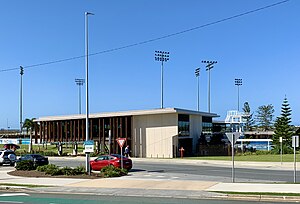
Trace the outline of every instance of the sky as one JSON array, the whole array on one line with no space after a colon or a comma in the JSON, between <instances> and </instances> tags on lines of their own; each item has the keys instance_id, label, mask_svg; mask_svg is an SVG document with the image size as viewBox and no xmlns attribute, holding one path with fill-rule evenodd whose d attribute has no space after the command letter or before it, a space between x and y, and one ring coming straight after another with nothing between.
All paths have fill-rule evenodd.
<instances>
[{"instance_id":1,"label":"sky","mask_svg":"<svg viewBox=\"0 0 300 204\"><path fill-rule=\"evenodd\" d=\"M88 16L89 48L89 93L90 113L153 109L161 107L161 64L153 58L155 50L170 51L170 60L164 64L164 107L172 107L193 110L197 110L197 79L194 72L200 66L200 111L208 112L208 74L201 60L213 60L218 62L211 71L211 112L220 115L219 120L224 120L228 110L236 110L238 106L238 89L233 80L240 77L243 81L239 89L240 110L246 100L250 105L251 111L255 114L259 106L272 104L275 110L274 117L279 116L282 102L286 95L292 110L292 124L300 125L299 63L300 43L300 0L291 0L263 9L262 8L283 1L281 0L179 0L108 0L43 0L12 0L8 1L0 0L0 89L1 93L0 108L0 128L19 128L20 112L20 66L24 66L23 85L23 111L22 118L37 118L45 116L79 114L79 88L75 82L75 78L85 78L85 11L96 14ZM85 86L82 86L82 113L85 113Z\"/></svg>"}]
</instances>

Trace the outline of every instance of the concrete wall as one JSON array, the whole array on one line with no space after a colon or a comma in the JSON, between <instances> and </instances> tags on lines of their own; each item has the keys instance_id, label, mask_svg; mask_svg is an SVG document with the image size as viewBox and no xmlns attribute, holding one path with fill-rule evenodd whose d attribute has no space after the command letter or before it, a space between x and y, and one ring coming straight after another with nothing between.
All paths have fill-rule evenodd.
<instances>
[{"instance_id":1,"label":"concrete wall","mask_svg":"<svg viewBox=\"0 0 300 204\"><path fill-rule=\"evenodd\" d=\"M173 158L173 144L175 148L178 146L176 137L177 139L178 127L178 113L171 113L169 114L158 114L138 116L133 116L133 125L132 129L133 131L132 146L132 156L141 157L166 158Z\"/></svg>"}]
</instances>

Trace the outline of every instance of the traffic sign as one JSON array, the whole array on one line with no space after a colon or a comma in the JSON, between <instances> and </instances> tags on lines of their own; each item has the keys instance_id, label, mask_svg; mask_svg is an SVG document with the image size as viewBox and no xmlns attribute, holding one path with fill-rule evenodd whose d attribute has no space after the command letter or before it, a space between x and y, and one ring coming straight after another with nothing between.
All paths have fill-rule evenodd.
<instances>
[{"instance_id":1,"label":"traffic sign","mask_svg":"<svg viewBox=\"0 0 300 204\"><path fill-rule=\"evenodd\" d=\"M90 153L94 152L94 141L92 140L86 140L88 141L84 141L84 145L85 149L84 152L86 153Z\"/></svg>"},{"instance_id":2,"label":"traffic sign","mask_svg":"<svg viewBox=\"0 0 300 204\"><path fill-rule=\"evenodd\" d=\"M127 138L118 138L116 139L120 147L121 149L125 143L126 139Z\"/></svg>"},{"instance_id":3,"label":"traffic sign","mask_svg":"<svg viewBox=\"0 0 300 204\"><path fill-rule=\"evenodd\" d=\"M292 136L292 147L299 147L299 136Z\"/></svg>"},{"instance_id":4,"label":"traffic sign","mask_svg":"<svg viewBox=\"0 0 300 204\"><path fill-rule=\"evenodd\" d=\"M227 137L231 144L232 143L233 143L233 145L240 136L240 133L238 132L231 132L229 133L225 133Z\"/></svg>"}]
</instances>

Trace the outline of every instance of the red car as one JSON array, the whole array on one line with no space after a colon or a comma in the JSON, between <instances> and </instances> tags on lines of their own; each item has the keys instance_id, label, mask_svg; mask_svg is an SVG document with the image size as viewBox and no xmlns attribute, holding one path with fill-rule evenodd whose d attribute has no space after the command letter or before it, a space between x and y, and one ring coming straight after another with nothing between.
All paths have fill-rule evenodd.
<instances>
[{"instance_id":1,"label":"red car","mask_svg":"<svg viewBox=\"0 0 300 204\"><path fill-rule=\"evenodd\" d=\"M112 154L110 155L102 155L97 158L94 160L90 161L90 165L92 170L100 171L103 167L107 166L112 165L116 167L121 168L121 155L117 154ZM129 171L132 167L132 160L128 158L123 156L123 168L127 169Z\"/></svg>"}]
</instances>

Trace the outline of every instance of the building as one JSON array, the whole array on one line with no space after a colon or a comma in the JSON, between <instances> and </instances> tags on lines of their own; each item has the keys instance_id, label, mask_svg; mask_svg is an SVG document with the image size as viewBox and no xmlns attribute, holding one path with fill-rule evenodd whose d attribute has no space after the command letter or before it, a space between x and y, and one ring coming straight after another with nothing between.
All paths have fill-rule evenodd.
<instances>
[{"instance_id":1,"label":"building","mask_svg":"<svg viewBox=\"0 0 300 204\"><path fill-rule=\"evenodd\" d=\"M174 108L166 108L162 109L143 110L116 112L89 114L89 119L89 138L95 141L99 147L99 151L104 151L108 149L112 152L119 153L120 149L116 141L118 137L126 138L126 145L129 145L131 149L131 156L138 157L172 158L178 156L179 148L183 147L185 151L184 155L192 155L196 152L198 140L203 130L203 125L212 127L212 117L218 117L217 114ZM79 115L57 116L42 117L35 120L35 139L44 142L77 142L85 140L85 114Z\"/></svg>"}]
</instances>

